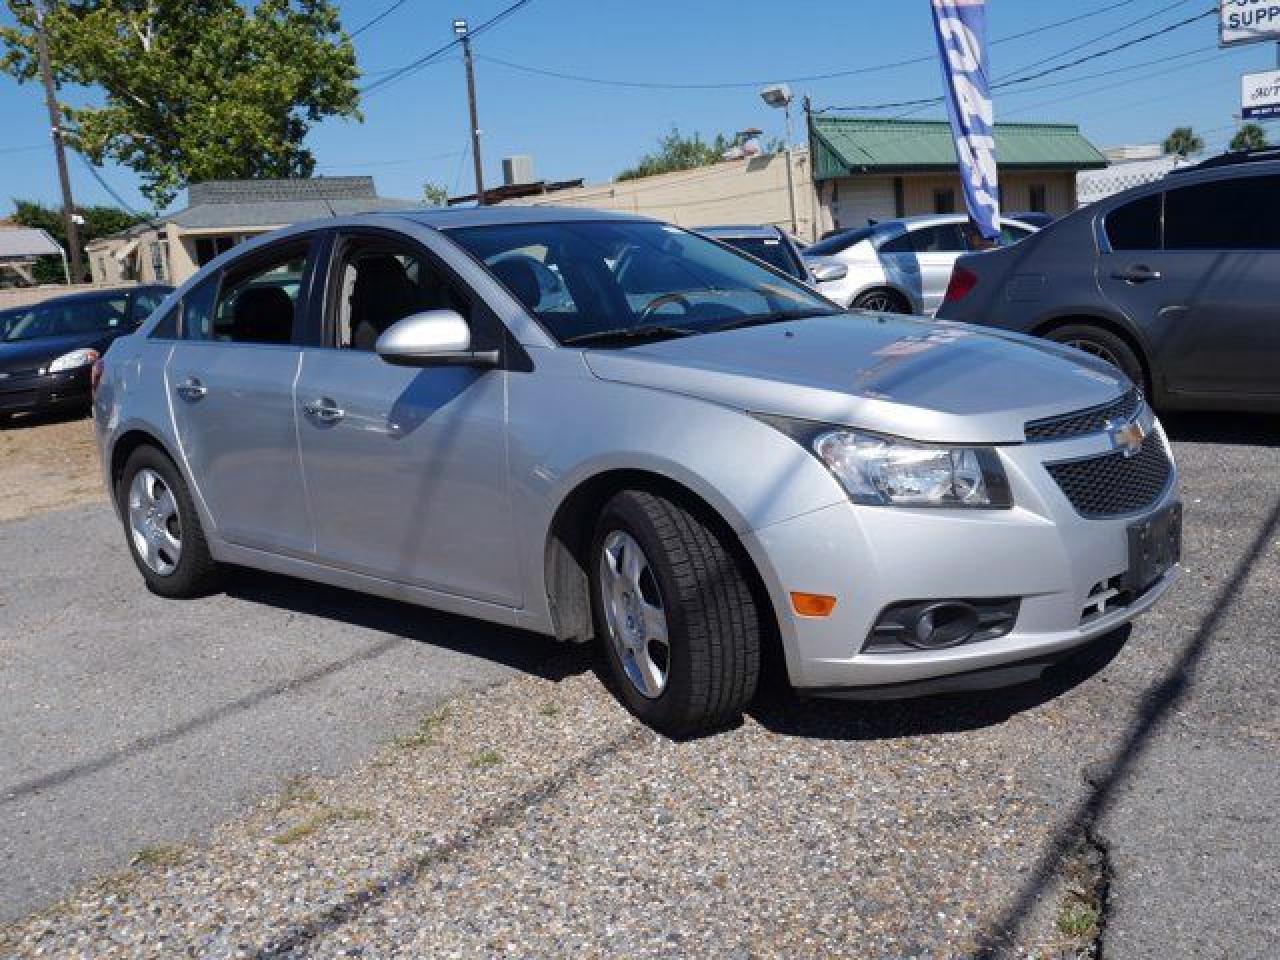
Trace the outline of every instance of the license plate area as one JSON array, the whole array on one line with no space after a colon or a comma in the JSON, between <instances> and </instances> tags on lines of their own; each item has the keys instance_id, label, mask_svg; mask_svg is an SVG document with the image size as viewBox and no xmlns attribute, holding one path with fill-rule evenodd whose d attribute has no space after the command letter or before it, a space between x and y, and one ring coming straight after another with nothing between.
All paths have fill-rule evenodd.
<instances>
[{"instance_id":1,"label":"license plate area","mask_svg":"<svg viewBox=\"0 0 1280 960\"><path fill-rule=\"evenodd\" d=\"M1158 513L1128 527L1129 568L1125 578L1125 586L1134 598L1143 593L1181 559L1182 521L1183 509L1181 503L1174 503Z\"/></svg>"}]
</instances>

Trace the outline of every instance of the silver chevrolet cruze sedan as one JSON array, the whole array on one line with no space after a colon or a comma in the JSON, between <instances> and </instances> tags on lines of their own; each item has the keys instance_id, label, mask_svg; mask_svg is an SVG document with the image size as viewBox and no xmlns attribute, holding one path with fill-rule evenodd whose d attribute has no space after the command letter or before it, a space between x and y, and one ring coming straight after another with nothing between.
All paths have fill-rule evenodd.
<instances>
[{"instance_id":1,"label":"silver chevrolet cruze sedan","mask_svg":"<svg viewBox=\"0 0 1280 960\"><path fill-rule=\"evenodd\" d=\"M98 369L95 414L105 472L135 563L153 592L175 598L213 591L224 563L274 571L583 642L599 638L627 706L655 728L680 736L731 722L752 698L763 664L776 663L792 686L808 693L875 698L1015 683L1147 610L1175 577L1181 522L1170 446L1144 399L1116 369L1070 349L1014 335L840 309L792 279L707 238L649 219L576 210L501 208L336 218L279 231L226 252L171 295L136 334L117 340Z\"/></svg>"}]
</instances>

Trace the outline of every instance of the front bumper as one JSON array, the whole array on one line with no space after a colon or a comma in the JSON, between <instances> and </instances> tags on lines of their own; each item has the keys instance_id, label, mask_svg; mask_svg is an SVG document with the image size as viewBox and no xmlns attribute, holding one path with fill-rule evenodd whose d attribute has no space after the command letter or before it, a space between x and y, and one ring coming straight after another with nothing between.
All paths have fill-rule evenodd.
<instances>
[{"instance_id":1,"label":"front bumper","mask_svg":"<svg viewBox=\"0 0 1280 960\"><path fill-rule=\"evenodd\" d=\"M792 685L811 694L856 695L857 688L911 691L910 685L946 677L993 680L1002 674L977 675L1018 663L1030 668L1112 632L1151 607L1177 579L1176 566L1126 605L1085 613L1098 586L1125 574L1129 565L1128 527L1177 501L1177 471L1156 501L1136 514L1094 520L1080 517L1045 468L1045 463L1109 452L1109 438L1096 436L1060 442L999 447L1016 505L1009 510L914 509L838 504L751 532L742 538L763 576L777 615ZM1007 635L939 650L863 651L872 628L884 608L906 601L1019 597L1017 620ZM791 608L791 590L838 597L833 615L823 618L797 616ZM1006 671L1005 684L1027 679L1025 671Z\"/></svg>"},{"instance_id":2,"label":"front bumper","mask_svg":"<svg viewBox=\"0 0 1280 960\"><path fill-rule=\"evenodd\" d=\"M0 379L0 413L27 412L69 406L88 406L91 401L91 366L87 365L58 373L39 375L11 376Z\"/></svg>"}]
</instances>

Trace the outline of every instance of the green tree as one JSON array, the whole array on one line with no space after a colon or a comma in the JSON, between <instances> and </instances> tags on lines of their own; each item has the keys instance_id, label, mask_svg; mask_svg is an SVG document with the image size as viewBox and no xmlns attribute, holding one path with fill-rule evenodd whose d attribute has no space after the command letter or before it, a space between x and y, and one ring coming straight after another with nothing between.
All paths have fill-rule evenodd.
<instances>
[{"instance_id":1,"label":"green tree","mask_svg":"<svg viewBox=\"0 0 1280 960\"><path fill-rule=\"evenodd\" d=\"M1163 152L1168 155L1175 154L1184 157L1204 150L1204 140L1195 133L1191 127L1176 127L1163 142Z\"/></svg>"},{"instance_id":2,"label":"green tree","mask_svg":"<svg viewBox=\"0 0 1280 960\"><path fill-rule=\"evenodd\" d=\"M448 191L443 185L430 181L423 183L423 200L426 205L431 206L443 206L447 205L448 197Z\"/></svg>"},{"instance_id":3,"label":"green tree","mask_svg":"<svg viewBox=\"0 0 1280 960\"><path fill-rule=\"evenodd\" d=\"M180 189L191 182L218 178L305 177L313 173L315 158L302 144L311 124L327 116L360 117L355 82L358 74L353 47L330 0L260 0L250 7L231 0L63 0L45 14L52 60L58 83L86 86L101 94L101 106L63 107L69 144L100 165L107 157L140 173L145 194L160 208L169 204ZM36 13L31 0L8 0L17 25L0 28L0 67L22 82L39 78L33 27Z\"/></svg>"},{"instance_id":4,"label":"green tree","mask_svg":"<svg viewBox=\"0 0 1280 960\"><path fill-rule=\"evenodd\" d=\"M1233 151L1241 151L1265 148L1269 145L1266 133L1261 125L1254 123L1246 123L1240 127L1230 142L1229 149Z\"/></svg>"},{"instance_id":5,"label":"green tree","mask_svg":"<svg viewBox=\"0 0 1280 960\"><path fill-rule=\"evenodd\" d=\"M669 133L659 139L657 151L643 155L636 165L620 172L615 179L620 181L641 178L676 171L711 165L720 161L724 152L733 145L733 141L719 133L709 144L696 133L688 137L682 135L674 126Z\"/></svg>"},{"instance_id":6,"label":"green tree","mask_svg":"<svg viewBox=\"0 0 1280 960\"><path fill-rule=\"evenodd\" d=\"M78 230L82 246L100 237L127 229L148 219L111 206L77 207L77 213L85 220ZM38 228L46 231L66 250L65 222L60 208L49 207L34 201L13 199L14 212L11 216L12 221L22 226ZM37 283L59 283L65 280L61 258L50 256L38 259L32 272Z\"/></svg>"}]
</instances>

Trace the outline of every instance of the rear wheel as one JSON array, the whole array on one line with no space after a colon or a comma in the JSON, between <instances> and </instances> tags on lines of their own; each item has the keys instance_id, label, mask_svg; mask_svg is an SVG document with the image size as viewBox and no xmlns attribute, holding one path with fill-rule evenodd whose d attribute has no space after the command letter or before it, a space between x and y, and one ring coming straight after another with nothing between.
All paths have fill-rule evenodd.
<instances>
[{"instance_id":1,"label":"rear wheel","mask_svg":"<svg viewBox=\"0 0 1280 960\"><path fill-rule=\"evenodd\" d=\"M1047 335L1048 339L1058 343L1073 347L1105 361L1121 370L1132 382L1149 395L1142 362L1127 342L1109 330L1088 324L1070 324L1055 329Z\"/></svg>"},{"instance_id":2,"label":"rear wheel","mask_svg":"<svg viewBox=\"0 0 1280 960\"><path fill-rule=\"evenodd\" d=\"M597 632L624 702L643 722L668 735L683 736L721 727L737 718L756 692L760 662L760 624L748 581L722 534L679 503L645 491L622 491L607 504L598 521L591 554L592 600Z\"/></svg>"},{"instance_id":3,"label":"rear wheel","mask_svg":"<svg viewBox=\"0 0 1280 960\"><path fill-rule=\"evenodd\" d=\"M154 447L144 446L133 452L126 463L116 492L131 554L149 589L161 596L172 598L191 598L217 591L219 578L217 565L211 557L192 498L179 472L167 456Z\"/></svg>"},{"instance_id":4,"label":"rear wheel","mask_svg":"<svg viewBox=\"0 0 1280 960\"><path fill-rule=\"evenodd\" d=\"M873 289L861 293L851 302L851 307L876 312L889 313L908 314L912 312L910 306L900 294L888 289Z\"/></svg>"}]
</instances>

